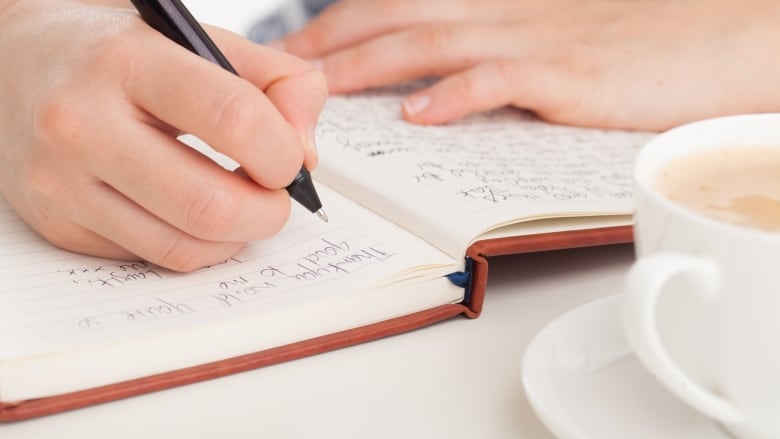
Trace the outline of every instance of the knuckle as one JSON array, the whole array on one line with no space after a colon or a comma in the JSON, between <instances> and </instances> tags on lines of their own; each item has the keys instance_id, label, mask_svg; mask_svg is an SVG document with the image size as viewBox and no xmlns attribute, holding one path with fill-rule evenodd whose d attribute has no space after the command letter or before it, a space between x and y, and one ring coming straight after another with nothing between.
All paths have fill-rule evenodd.
<instances>
[{"instance_id":1,"label":"knuckle","mask_svg":"<svg viewBox=\"0 0 780 439\"><path fill-rule=\"evenodd\" d=\"M239 214L239 207L230 191L226 191L215 185L200 185L192 194L187 202L186 215L186 230L191 231L194 235L203 239L218 240L224 239L233 229Z\"/></svg>"},{"instance_id":2,"label":"knuckle","mask_svg":"<svg viewBox=\"0 0 780 439\"><path fill-rule=\"evenodd\" d=\"M118 85L124 93L131 96L133 92L149 86L149 78L142 74L146 69L144 64L149 64L148 47L153 46L156 42L150 40L148 33L133 29L121 29L119 25L114 31L103 36L99 43L92 47L90 53L92 69L86 75L93 75L98 72L105 77L109 72L118 79ZM117 63L118 59L123 61Z\"/></svg>"},{"instance_id":3,"label":"knuckle","mask_svg":"<svg viewBox=\"0 0 780 439\"><path fill-rule=\"evenodd\" d=\"M137 91L149 86L148 82L149 78L144 76L145 67L142 65L145 62L143 54L139 50L125 43L123 44L117 44L113 56L113 61L115 64L118 57L123 60L123 68L119 71L120 85L124 93L129 96L135 96L139 94ZM102 57L106 62L110 62L106 57Z\"/></svg>"},{"instance_id":4,"label":"knuckle","mask_svg":"<svg viewBox=\"0 0 780 439\"><path fill-rule=\"evenodd\" d=\"M514 61L507 59L500 59L493 63L494 74L496 83L504 85L509 85L517 82L519 76L516 63Z\"/></svg>"},{"instance_id":5,"label":"knuckle","mask_svg":"<svg viewBox=\"0 0 780 439\"><path fill-rule=\"evenodd\" d=\"M446 50L452 46L455 36L454 29L448 23L435 23L424 26L417 31L416 39L419 46L423 48L424 53L429 54Z\"/></svg>"},{"instance_id":6,"label":"knuckle","mask_svg":"<svg viewBox=\"0 0 780 439\"><path fill-rule=\"evenodd\" d=\"M195 270L202 266L197 257L199 253L196 241L192 238L178 231L174 231L165 239L158 241L158 256L156 263L166 268L176 271L183 272L187 272Z\"/></svg>"},{"instance_id":7,"label":"knuckle","mask_svg":"<svg viewBox=\"0 0 780 439\"><path fill-rule=\"evenodd\" d=\"M147 48L141 42L141 36L137 31L122 29L118 27L113 31L104 33L99 43L95 44L91 51L92 61L101 67L112 70L116 70L117 63L117 59L121 59L123 68L130 64L134 64L144 59L144 48Z\"/></svg>"},{"instance_id":8,"label":"knuckle","mask_svg":"<svg viewBox=\"0 0 780 439\"><path fill-rule=\"evenodd\" d=\"M323 105L329 93L328 88L328 82L324 73L317 69L310 67L302 73L303 82L304 82L309 92L307 96L311 96L311 99L319 99Z\"/></svg>"},{"instance_id":9,"label":"knuckle","mask_svg":"<svg viewBox=\"0 0 780 439\"><path fill-rule=\"evenodd\" d=\"M57 144L58 146L83 143L87 134L88 119L83 115L78 102L68 90L57 90L42 98L34 111L33 122L36 143L40 145Z\"/></svg>"},{"instance_id":10,"label":"knuckle","mask_svg":"<svg viewBox=\"0 0 780 439\"><path fill-rule=\"evenodd\" d=\"M476 97L478 87L473 76L469 75L458 75L453 77L453 92L455 96L458 96L467 101Z\"/></svg>"},{"instance_id":11,"label":"knuckle","mask_svg":"<svg viewBox=\"0 0 780 439\"><path fill-rule=\"evenodd\" d=\"M215 112L213 131L218 137L226 139L229 143L241 147L249 145L256 140L257 130L262 114L260 103L252 91L243 86L232 86L231 88L217 97L213 105Z\"/></svg>"},{"instance_id":12,"label":"knuckle","mask_svg":"<svg viewBox=\"0 0 780 439\"><path fill-rule=\"evenodd\" d=\"M557 64L561 67L563 71L570 72L579 76L588 77L596 77L602 74L603 66L608 64L609 60L605 59L603 53L599 51L581 47L577 47L572 50L569 50L565 57L560 57L555 60Z\"/></svg>"},{"instance_id":13,"label":"knuckle","mask_svg":"<svg viewBox=\"0 0 780 439\"><path fill-rule=\"evenodd\" d=\"M332 33L332 31L326 22L324 25L321 20L317 20L321 15L312 20L311 24L305 32L299 33L294 33L286 37L286 46L285 50L289 53L304 57L309 56L320 51L320 49Z\"/></svg>"}]
</instances>

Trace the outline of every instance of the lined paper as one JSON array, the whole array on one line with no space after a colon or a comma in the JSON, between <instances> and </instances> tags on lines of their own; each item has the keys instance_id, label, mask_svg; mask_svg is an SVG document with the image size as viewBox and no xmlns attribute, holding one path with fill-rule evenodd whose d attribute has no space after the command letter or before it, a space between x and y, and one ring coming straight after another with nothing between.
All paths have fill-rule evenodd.
<instances>
[{"instance_id":1,"label":"lined paper","mask_svg":"<svg viewBox=\"0 0 780 439\"><path fill-rule=\"evenodd\" d=\"M554 125L540 121L528 113L509 108L473 115L450 125L420 126L403 121L400 112L402 97L420 85L412 84L403 87L375 90L349 96L334 96L329 99L317 131L322 160L315 176L337 190L346 191L356 200L422 236L454 257L458 256L476 236L496 226L522 219L603 214L629 214L631 210L633 159L640 146L652 137L653 133L591 129ZM353 189L357 182L363 182L358 191Z\"/></svg>"},{"instance_id":2,"label":"lined paper","mask_svg":"<svg viewBox=\"0 0 780 439\"><path fill-rule=\"evenodd\" d=\"M244 251L223 263L188 274L172 272L143 261L114 261L80 255L55 248L29 229L0 198L0 237L3 253L0 257L0 358L112 340L124 337L138 337L164 330L176 330L184 325L209 323L276 308L290 307L343 291L357 291L399 273L409 272L419 266L444 265L450 272L455 262L387 222L374 216L323 186L319 192L332 218L327 224L297 205L289 222L279 235L269 239L250 243Z\"/></svg>"}]
</instances>

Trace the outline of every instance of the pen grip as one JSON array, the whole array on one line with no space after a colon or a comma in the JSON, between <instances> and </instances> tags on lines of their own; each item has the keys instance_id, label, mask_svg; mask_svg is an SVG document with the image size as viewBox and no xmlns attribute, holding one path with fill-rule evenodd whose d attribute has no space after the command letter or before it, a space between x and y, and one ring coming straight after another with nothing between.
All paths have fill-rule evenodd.
<instances>
[{"instance_id":1,"label":"pen grip","mask_svg":"<svg viewBox=\"0 0 780 439\"><path fill-rule=\"evenodd\" d=\"M131 0L132 3L147 24L161 33L169 39L186 48L199 56L208 60L230 72L238 76L236 71L180 0ZM322 205L317 194L308 171L303 166L292 183L286 187L290 196L312 212L316 213L322 220L327 221L327 217L321 209Z\"/></svg>"}]
</instances>

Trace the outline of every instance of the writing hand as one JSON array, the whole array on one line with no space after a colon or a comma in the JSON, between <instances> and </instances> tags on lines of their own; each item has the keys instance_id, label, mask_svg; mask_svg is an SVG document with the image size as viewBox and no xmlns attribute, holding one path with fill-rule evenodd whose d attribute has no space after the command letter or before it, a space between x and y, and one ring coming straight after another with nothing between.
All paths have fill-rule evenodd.
<instances>
[{"instance_id":1,"label":"writing hand","mask_svg":"<svg viewBox=\"0 0 780 439\"><path fill-rule=\"evenodd\" d=\"M753 0L748 6L735 0L682 0L678 1L572 0L344 0L331 6L303 29L276 43L292 54L321 62L332 93L342 93L429 76L442 78L432 86L408 97L403 108L406 119L424 124L445 123L477 111L508 105L531 109L547 120L574 125L659 130L690 120L738 112L776 111L780 106L780 89L775 86L780 66L771 56L780 18L780 3L766 0Z\"/></svg>"},{"instance_id":2,"label":"writing hand","mask_svg":"<svg viewBox=\"0 0 780 439\"><path fill-rule=\"evenodd\" d=\"M30 0L23 2L0 2L0 53L5 61L0 77L0 191L27 222L51 242L69 250L111 258L140 258L176 270L187 271L224 260L239 251L247 241L267 237L280 229L289 215L290 203L285 187L293 179L304 161L309 169L317 163L312 134L328 90L321 74L305 62L278 51L258 46L226 31L209 27L210 34L240 74L241 79L180 47L145 24L133 9L102 7L64 0ZM240 164L244 173L230 173L176 139L182 133L193 133Z\"/></svg>"}]
</instances>

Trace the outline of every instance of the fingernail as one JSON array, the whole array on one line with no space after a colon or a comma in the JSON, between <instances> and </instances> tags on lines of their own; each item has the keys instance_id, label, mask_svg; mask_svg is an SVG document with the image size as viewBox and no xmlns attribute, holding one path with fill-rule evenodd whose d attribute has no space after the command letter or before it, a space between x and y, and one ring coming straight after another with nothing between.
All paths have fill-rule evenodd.
<instances>
[{"instance_id":1,"label":"fingernail","mask_svg":"<svg viewBox=\"0 0 780 439\"><path fill-rule=\"evenodd\" d=\"M407 115L413 115L419 113L424 110L430 105L431 99L429 95L425 94L418 94L416 95L411 95L405 98L403 102L403 109Z\"/></svg>"},{"instance_id":2,"label":"fingernail","mask_svg":"<svg viewBox=\"0 0 780 439\"><path fill-rule=\"evenodd\" d=\"M274 40L263 44L267 47L282 51L285 51L286 47L285 41L281 40Z\"/></svg>"}]
</instances>

